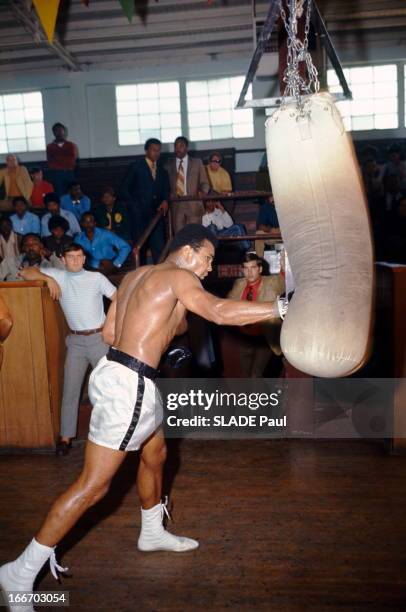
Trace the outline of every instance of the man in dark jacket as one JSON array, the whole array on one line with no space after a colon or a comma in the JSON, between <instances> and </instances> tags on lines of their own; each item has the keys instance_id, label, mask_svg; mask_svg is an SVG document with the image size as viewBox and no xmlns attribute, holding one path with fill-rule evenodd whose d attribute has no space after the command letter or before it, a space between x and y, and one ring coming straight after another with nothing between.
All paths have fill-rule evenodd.
<instances>
[{"instance_id":1,"label":"man in dark jacket","mask_svg":"<svg viewBox=\"0 0 406 612\"><path fill-rule=\"evenodd\" d=\"M144 147L146 156L131 165L121 187L121 193L123 198L127 203L131 221L132 238L135 242L140 238L150 222L159 210L163 210L165 215L168 209L169 180L167 171L158 163L161 151L161 143L158 139L152 138L146 141ZM146 246L151 249L154 264L158 261L165 244L165 228L163 218L161 218L150 236Z\"/></svg>"},{"instance_id":2,"label":"man in dark jacket","mask_svg":"<svg viewBox=\"0 0 406 612\"><path fill-rule=\"evenodd\" d=\"M96 221L96 225L101 228L110 230L121 238L126 241L131 241L131 229L129 215L126 207L118 201L114 189L110 187L106 187L102 193L101 198L101 204L94 209L94 216Z\"/></svg>"}]
</instances>

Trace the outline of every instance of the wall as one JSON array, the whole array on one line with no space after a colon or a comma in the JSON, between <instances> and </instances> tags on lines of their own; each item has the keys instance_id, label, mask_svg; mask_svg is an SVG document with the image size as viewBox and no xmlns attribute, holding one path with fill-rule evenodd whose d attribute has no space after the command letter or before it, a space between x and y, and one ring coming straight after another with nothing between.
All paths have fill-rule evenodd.
<instances>
[{"instance_id":1,"label":"wall","mask_svg":"<svg viewBox=\"0 0 406 612\"><path fill-rule=\"evenodd\" d=\"M195 79L245 74L251 57L243 57L227 61L220 60L197 64L139 67L117 71L58 72L53 74L30 73L14 77L2 78L1 91L6 92L40 89L43 94L46 136L47 142L52 139L51 125L56 121L61 121L69 127L69 137L78 144L81 157L106 157L139 154L143 151L141 146L122 147L118 146L115 106L115 84L130 83L152 80L173 79L184 81L191 78ZM235 147L237 151L236 162L236 172L257 170L265 147L264 130L265 113L263 109L257 109L255 113L255 137L249 139L213 141L213 148ZM343 46L341 53L343 63L357 63L357 56L360 63L400 60L399 49L379 48L363 46L358 55L351 55L351 50ZM395 130L388 130L354 133L354 139L385 138L406 138L406 128ZM278 95L276 79L265 80L261 79L254 82L254 97L258 98ZM36 153L19 154L22 161L31 161L45 159L45 153ZM209 149L211 144L206 141L193 143L192 148ZM400 100L402 111L400 117L404 119L404 93L402 88ZM170 150L171 145L164 145L164 150Z\"/></svg>"}]
</instances>

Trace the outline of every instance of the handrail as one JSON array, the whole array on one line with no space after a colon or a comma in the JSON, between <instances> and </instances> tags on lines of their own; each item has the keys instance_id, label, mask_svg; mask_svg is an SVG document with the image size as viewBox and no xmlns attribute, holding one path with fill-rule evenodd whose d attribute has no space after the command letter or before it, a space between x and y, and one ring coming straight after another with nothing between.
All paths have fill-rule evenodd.
<instances>
[{"instance_id":1,"label":"handrail","mask_svg":"<svg viewBox=\"0 0 406 612\"><path fill-rule=\"evenodd\" d=\"M171 244L172 238L170 237L167 241L161 253L158 263L162 263L166 258L168 253L170 242Z\"/></svg>"},{"instance_id":2,"label":"handrail","mask_svg":"<svg viewBox=\"0 0 406 612\"><path fill-rule=\"evenodd\" d=\"M135 268L138 268L140 265L140 252L143 247L149 238L152 232L160 220L164 216L164 212L165 211L161 210L156 213L136 244L133 248L133 254L135 261Z\"/></svg>"},{"instance_id":3,"label":"handrail","mask_svg":"<svg viewBox=\"0 0 406 612\"><path fill-rule=\"evenodd\" d=\"M224 241L229 242L247 240L267 240L271 244L278 244L283 242L282 237L277 237L273 234L268 234L263 233L259 234L251 234L239 236L216 236L218 241Z\"/></svg>"},{"instance_id":4,"label":"handrail","mask_svg":"<svg viewBox=\"0 0 406 612\"><path fill-rule=\"evenodd\" d=\"M273 193L266 191L261 191L253 190L251 191L242 191L232 192L221 194L222 193L208 194L201 194L180 196L169 198L171 203L187 201L205 201L230 200L264 198L269 198Z\"/></svg>"}]
</instances>

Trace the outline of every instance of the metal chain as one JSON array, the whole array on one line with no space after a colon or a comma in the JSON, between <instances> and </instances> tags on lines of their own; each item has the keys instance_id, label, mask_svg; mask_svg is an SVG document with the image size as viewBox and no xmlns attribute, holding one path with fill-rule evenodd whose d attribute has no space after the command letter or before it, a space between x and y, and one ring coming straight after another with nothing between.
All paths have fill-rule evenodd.
<instances>
[{"instance_id":1,"label":"metal chain","mask_svg":"<svg viewBox=\"0 0 406 612\"><path fill-rule=\"evenodd\" d=\"M286 15L283 4L283 0L279 0L280 12L288 36L287 45L287 67L284 72L283 81L286 85L282 101L282 106L286 105L286 98L291 97L295 98L298 111L301 116L306 115L305 106L305 100L303 96L318 92L320 87L317 70L313 63L312 57L308 49L308 40L310 28L310 23L312 7L312 0L286 0L289 11L289 16ZM302 42L298 36L298 20L303 14L304 6L307 1L304 37ZM306 67L307 77L300 76L299 64L305 61Z\"/></svg>"}]
</instances>

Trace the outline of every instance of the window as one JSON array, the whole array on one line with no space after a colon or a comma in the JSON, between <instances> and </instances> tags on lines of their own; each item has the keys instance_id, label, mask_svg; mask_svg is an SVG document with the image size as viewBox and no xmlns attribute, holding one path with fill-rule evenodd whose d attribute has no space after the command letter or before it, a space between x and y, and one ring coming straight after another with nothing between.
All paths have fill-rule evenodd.
<instances>
[{"instance_id":1,"label":"window","mask_svg":"<svg viewBox=\"0 0 406 612\"><path fill-rule=\"evenodd\" d=\"M404 67L404 98L405 102L404 113L404 123L406 128L406 64Z\"/></svg>"},{"instance_id":2,"label":"window","mask_svg":"<svg viewBox=\"0 0 406 612\"><path fill-rule=\"evenodd\" d=\"M163 142L173 142L181 132L181 120L179 82L161 82L159 83L149 83L134 85L128 85L116 86L116 102L119 142L119 146L143 144L149 138L154 137L159 139Z\"/></svg>"},{"instance_id":3,"label":"window","mask_svg":"<svg viewBox=\"0 0 406 612\"><path fill-rule=\"evenodd\" d=\"M0 95L0 153L15 153L31 151L40 151L46 149L43 116L42 93L37 91L35 92Z\"/></svg>"},{"instance_id":4,"label":"window","mask_svg":"<svg viewBox=\"0 0 406 612\"><path fill-rule=\"evenodd\" d=\"M190 81L186 83L189 134L189 138L193 141L236 138L250 138L254 136L253 113L252 109L234 109L244 82L244 76L237 77L198 81ZM246 98L251 98L251 87Z\"/></svg>"},{"instance_id":5,"label":"window","mask_svg":"<svg viewBox=\"0 0 406 612\"><path fill-rule=\"evenodd\" d=\"M396 64L348 68L343 69L354 99L337 102L337 106L341 112L346 129L354 131L359 130L386 129L398 128L398 93L397 70ZM335 70L328 70L327 77L330 93L342 92Z\"/></svg>"}]
</instances>

